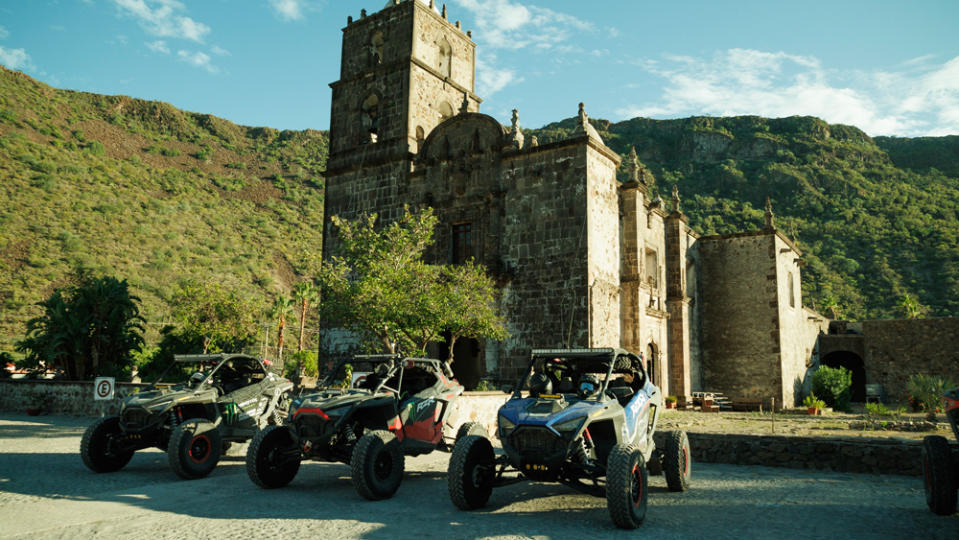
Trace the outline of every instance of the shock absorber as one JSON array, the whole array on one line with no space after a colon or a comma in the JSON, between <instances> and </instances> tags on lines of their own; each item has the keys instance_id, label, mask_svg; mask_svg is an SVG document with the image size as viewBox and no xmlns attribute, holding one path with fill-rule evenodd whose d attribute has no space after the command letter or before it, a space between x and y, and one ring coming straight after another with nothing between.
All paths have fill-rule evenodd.
<instances>
[{"instance_id":1,"label":"shock absorber","mask_svg":"<svg viewBox=\"0 0 959 540\"><path fill-rule=\"evenodd\" d=\"M584 465L589 465L588 450L586 441L584 438L580 438L574 445L574 447L571 452L571 458L575 461Z\"/></svg>"}]
</instances>

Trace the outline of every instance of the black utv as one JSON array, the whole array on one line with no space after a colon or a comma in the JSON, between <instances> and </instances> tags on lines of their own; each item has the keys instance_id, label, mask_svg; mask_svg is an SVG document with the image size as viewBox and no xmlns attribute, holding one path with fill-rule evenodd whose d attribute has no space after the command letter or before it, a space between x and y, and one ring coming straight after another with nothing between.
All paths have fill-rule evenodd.
<instances>
[{"instance_id":1,"label":"black utv","mask_svg":"<svg viewBox=\"0 0 959 540\"><path fill-rule=\"evenodd\" d=\"M656 450L653 435L663 399L659 388L649 381L640 358L622 349L545 349L532 351L529 367L509 399L498 411L498 434L504 452L497 456L489 439L481 435L466 436L457 441L448 467L448 488L453 504L464 510L479 508L487 503L493 488L525 479L544 482L558 482L591 495L604 496L613 522L621 528L637 528L646 514L648 469L655 473L664 472L670 491L685 491L689 485L691 459L687 435L681 431L669 432L664 451Z\"/></svg>"},{"instance_id":2,"label":"black utv","mask_svg":"<svg viewBox=\"0 0 959 540\"><path fill-rule=\"evenodd\" d=\"M252 481L263 488L279 488L293 480L303 459L350 464L354 487L361 496L373 500L391 497L399 487L404 473L404 456L425 454L435 450L449 450L457 432L449 423L453 404L465 389L454 380L447 364L439 360L419 358L404 358L398 355L357 356L329 364L328 372L315 393L294 399L285 425L269 427L258 434L248 447L247 470ZM480 425L469 423L459 427L460 433L486 433Z\"/></svg>"},{"instance_id":3,"label":"black utv","mask_svg":"<svg viewBox=\"0 0 959 540\"><path fill-rule=\"evenodd\" d=\"M290 403L291 382L270 372L259 358L236 354L214 354L210 355L177 355L157 381L147 389L124 399L119 415L99 419L88 428L82 438L80 451L83 462L92 470L99 473L119 471L129 462L135 451L152 447L167 451L170 465L175 473L186 480L208 475L216 466L223 450L231 443L248 441L261 428L282 423ZM186 381L175 385L165 385L160 382L171 371Z\"/></svg>"}]
</instances>

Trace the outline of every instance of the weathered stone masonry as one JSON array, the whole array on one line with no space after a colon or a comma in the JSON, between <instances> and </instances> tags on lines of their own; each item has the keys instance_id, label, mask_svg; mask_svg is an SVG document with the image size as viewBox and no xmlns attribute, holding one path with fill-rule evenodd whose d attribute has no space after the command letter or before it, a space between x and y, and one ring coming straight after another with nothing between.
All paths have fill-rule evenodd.
<instances>
[{"instance_id":1,"label":"weathered stone masonry","mask_svg":"<svg viewBox=\"0 0 959 540\"><path fill-rule=\"evenodd\" d=\"M580 103L576 132L568 139L541 145L523 136L516 111L510 128L479 112L481 100L474 94L475 46L468 33L423 1L402 0L352 21L343 30L343 56L340 80L332 83L331 152L327 174L326 215L351 219L373 211L385 222L401 217L404 206L434 208L441 223L430 258L435 262L455 263L470 257L487 266L499 284L499 306L512 336L501 343L476 343L464 356L457 350L456 374L465 380L485 375L511 380L524 368L530 348L620 346L643 355L652 378L667 393L686 398L694 391L708 389L733 395L794 399L794 376L803 372L810 334L798 293L798 253L776 251L792 245L768 223L765 231L734 237L699 237L681 211L678 192L666 203L653 195L653 177L640 167L633 151L627 159L626 182L616 180L622 158L604 144ZM323 334L323 348L336 349L348 344L343 333L328 328ZM323 256L330 257L336 240L327 224ZM792 302L783 301L787 279L794 279Z\"/></svg>"}]
</instances>

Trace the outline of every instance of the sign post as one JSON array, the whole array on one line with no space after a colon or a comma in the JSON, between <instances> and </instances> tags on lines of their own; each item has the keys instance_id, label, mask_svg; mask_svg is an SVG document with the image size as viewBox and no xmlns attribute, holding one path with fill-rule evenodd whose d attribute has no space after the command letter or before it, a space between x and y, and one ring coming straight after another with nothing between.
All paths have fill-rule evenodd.
<instances>
[{"instance_id":1,"label":"sign post","mask_svg":"<svg viewBox=\"0 0 959 540\"><path fill-rule=\"evenodd\" d=\"M94 382L94 400L98 402L101 417L105 416L105 407L103 401L113 401L115 394L115 378L111 377L97 377Z\"/></svg>"}]
</instances>

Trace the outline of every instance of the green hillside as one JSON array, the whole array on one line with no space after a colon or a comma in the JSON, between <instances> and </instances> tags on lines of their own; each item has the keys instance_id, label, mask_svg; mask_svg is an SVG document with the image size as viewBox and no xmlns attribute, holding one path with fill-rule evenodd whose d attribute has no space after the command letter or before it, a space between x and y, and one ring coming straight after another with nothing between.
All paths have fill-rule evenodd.
<instances>
[{"instance_id":1,"label":"green hillside","mask_svg":"<svg viewBox=\"0 0 959 540\"><path fill-rule=\"evenodd\" d=\"M36 303L83 272L128 279L134 293L142 299L143 314L149 321L148 341L155 341L159 326L169 320L169 301L183 279L211 280L253 297L265 312L274 295L288 291L293 283L315 263L320 249L323 216L322 179L327 153L327 134L316 131L297 132L239 126L213 116L182 111L167 104L128 98L55 90L24 75L0 68L0 190L0 351L11 351L13 342L23 336L25 319L37 315Z\"/></svg>"},{"instance_id":2,"label":"green hillside","mask_svg":"<svg viewBox=\"0 0 959 540\"><path fill-rule=\"evenodd\" d=\"M803 292L806 303L826 313L854 319L903 317L901 302L908 295L918 301L926 316L959 316L959 137L872 139L854 126L830 125L812 116L768 119L758 117L694 118L661 121L639 118L617 123L592 120L608 146L625 156L633 145L641 160L656 177L658 192L667 199L674 184L679 186L683 208L694 228L706 235L758 229L762 224L765 197L771 198L778 228L797 241L804 254ZM567 136L576 126L573 118L530 131L544 143Z\"/></svg>"},{"instance_id":3,"label":"green hillside","mask_svg":"<svg viewBox=\"0 0 959 540\"><path fill-rule=\"evenodd\" d=\"M323 173L328 151L326 132L297 132L239 126L213 116L182 111L164 103L52 89L21 74L0 68L0 175L3 196L0 217L0 352L9 351L24 332L24 321L38 313L34 304L83 272L128 279L150 325L147 340L152 343L160 326L170 320L170 301L182 280L209 280L240 291L265 311L277 294L285 293L317 264L321 242ZM760 228L766 195L772 199L778 228L798 242L807 262L802 281L806 304L849 319L901 317L903 297L914 297L929 316L959 316L959 137L872 139L854 127L828 124L816 118L694 118L660 121L638 118L620 123L593 120L607 144L624 156L634 146L665 199L676 184L692 226L705 235ZM545 143L571 134L576 123L570 119L527 132Z\"/></svg>"}]
</instances>

